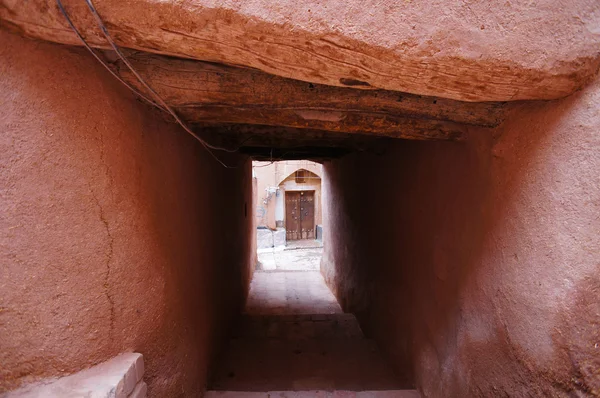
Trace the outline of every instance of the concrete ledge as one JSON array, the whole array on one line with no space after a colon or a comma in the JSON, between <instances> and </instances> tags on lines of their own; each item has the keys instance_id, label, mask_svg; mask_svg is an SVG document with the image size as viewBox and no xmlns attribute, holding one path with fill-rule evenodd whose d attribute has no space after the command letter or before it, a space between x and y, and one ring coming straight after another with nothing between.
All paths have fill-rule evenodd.
<instances>
[{"instance_id":1,"label":"concrete ledge","mask_svg":"<svg viewBox=\"0 0 600 398\"><path fill-rule=\"evenodd\" d=\"M147 386L142 380L144 369L143 355L136 353L124 353L108 361L66 377L46 380L38 383L32 384L8 393L2 397L6 398L101 398L146 398Z\"/></svg>"},{"instance_id":2,"label":"concrete ledge","mask_svg":"<svg viewBox=\"0 0 600 398\"><path fill-rule=\"evenodd\" d=\"M274 231L269 229L259 228L257 230L257 249L265 249L281 247L285 247L286 243L286 230L283 228L278 228Z\"/></svg>"},{"instance_id":3,"label":"concrete ledge","mask_svg":"<svg viewBox=\"0 0 600 398\"><path fill-rule=\"evenodd\" d=\"M273 246L273 233L271 230L267 229L257 229L256 233L257 239L257 249L272 248Z\"/></svg>"},{"instance_id":4,"label":"concrete ledge","mask_svg":"<svg viewBox=\"0 0 600 398\"><path fill-rule=\"evenodd\" d=\"M273 232L273 243L274 247L285 247L286 243L286 232L285 228L277 228L277 230Z\"/></svg>"}]
</instances>

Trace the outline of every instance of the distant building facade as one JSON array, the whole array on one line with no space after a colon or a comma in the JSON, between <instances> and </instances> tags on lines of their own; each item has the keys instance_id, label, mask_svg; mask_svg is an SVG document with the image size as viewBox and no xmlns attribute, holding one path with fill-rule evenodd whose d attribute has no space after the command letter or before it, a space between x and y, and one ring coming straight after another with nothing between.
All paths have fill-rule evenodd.
<instances>
[{"instance_id":1,"label":"distant building facade","mask_svg":"<svg viewBox=\"0 0 600 398\"><path fill-rule=\"evenodd\" d=\"M257 162L253 162L253 174L256 179L257 193L256 223L258 228L272 230L285 229L286 240L316 239L322 223L321 192L322 164L303 160L301 161Z\"/></svg>"}]
</instances>

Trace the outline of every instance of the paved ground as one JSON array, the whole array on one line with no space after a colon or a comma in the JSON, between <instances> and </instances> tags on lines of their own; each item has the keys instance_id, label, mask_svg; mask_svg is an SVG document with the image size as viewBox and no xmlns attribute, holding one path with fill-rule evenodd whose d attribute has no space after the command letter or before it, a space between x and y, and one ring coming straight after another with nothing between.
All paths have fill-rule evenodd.
<instances>
[{"instance_id":1,"label":"paved ground","mask_svg":"<svg viewBox=\"0 0 600 398\"><path fill-rule=\"evenodd\" d=\"M322 247L308 247L308 248L292 246L288 246L285 250L263 249L258 252L259 270L263 270L267 271L274 270L314 270L318 271L320 268L320 261L323 251ZM312 243L317 241L308 241ZM305 241L297 241L300 242L307 242Z\"/></svg>"},{"instance_id":2,"label":"paved ground","mask_svg":"<svg viewBox=\"0 0 600 398\"><path fill-rule=\"evenodd\" d=\"M248 392L278 391L277 395L266 394L257 396L306 397L406 397L398 388L398 381L390 367L381 357L377 347L373 341L365 338L354 315L344 313L318 271L321 249L310 248L269 253L273 256L274 269L269 271L255 271L245 311L224 354L212 372L210 396L239 397L255 397ZM363 391L359 396L349 391ZM225 396L215 391L227 391Z\"/></svg>"},{"instance_id":3,"label":"paved ground","mask_svg":"<svg viewBox=\"0 0 600 398\"><path fill-rule=\"evenodd\" d=\"M285 249L288 250L303 248L322 248L323 246L322 242L312 239L301 239L303 240L287 241L286 244Z\"/></svg>"},{"instance_id":4,"label":"paved ground","mask_svg":"<svg viewBox=\"0 0 600 398\"><path fill-rule=\"evenodd\" d=\"M231 339L228 352L221 358L221 366L216 369L211 389L216 390L241 391L269 391L344 390L359 391L396 389L398 385L393 372L381 358L377 347L374 342L363 337L348 337L344 327L332 328L325 324L322 329L334 334L333 337L319 336L312 338L301 338L306 333L301 329L312 330L320 323L335 324L337 318L343 318L345 314L333 314L328 321L311 320L305 322L305 326L297 326L301 332L291 338L286 338L286 334L276 337L264 335ZM285 321L277 320L273 325L279 329ZM353 328L357 328L355 320Z\"/></svg>"},{"instance_id":5,"label":"paved ground","mask_svg":"<svg viewBox=\"0 0 600 398\"><path fill-rule=\"evenodd\" d=\"M247 314L262 315L328 314L343 313L334 296L326 285L319 271L279 271L263 272L257 271L254 275L250 288L250 292L245 311Z\"/></svg>"}]
</instances>

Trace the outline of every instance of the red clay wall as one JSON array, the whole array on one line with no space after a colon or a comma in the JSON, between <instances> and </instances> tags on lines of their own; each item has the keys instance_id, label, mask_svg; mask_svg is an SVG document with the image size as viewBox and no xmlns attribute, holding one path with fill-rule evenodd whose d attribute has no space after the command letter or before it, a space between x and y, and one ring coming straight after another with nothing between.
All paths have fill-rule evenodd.
<instances>
[{"instance_id":1,"label":"red clay wall","mask_svg":"<svg viewBox=\"0 0 600 398\"><path fill-rule=\"evenodd\" d=\"M85 51L31 41L0 31L0 231L0 392L36 378L68 374L107 359L123 351L136 351L144 354L151 397L197 396L205 383L208 364L229 321L242 304L252 269L253 215L251 165L245 157L231 157L228 162L242 164L238 169L226 170L216 163L197 142L145 105L138 102Z\"/></svg>"},{"instance_id":2,"label":"red clay wall","mask_svg":"<svg viewBox=\"0 0 600 398\"><path fill-rule=\"evenodd\" d=\"M522 104L497 131L472 130L466 143L400 142L382 156L358 154L324 165L325 251L321 270L346 310L356 311L365 330L376 338L407 385L415 382L425 397L567 396L574 391L600 395L600 79L582 92L554 103Z\"/></svg>"}]
</instances>

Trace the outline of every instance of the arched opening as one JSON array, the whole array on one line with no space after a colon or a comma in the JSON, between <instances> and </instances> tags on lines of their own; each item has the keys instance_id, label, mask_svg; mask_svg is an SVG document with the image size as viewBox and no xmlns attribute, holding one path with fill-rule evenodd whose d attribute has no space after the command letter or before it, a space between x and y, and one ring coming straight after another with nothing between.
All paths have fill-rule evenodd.
<instances>
[{"instance_id":1,"label":"arched opening","mask_svg":"<svg viewBox=\"0 0 600 398\"><path fill-rule=\"evenodd\" d=\"M253 162L253 172L256 195L256 205L257 249L282 248L290 245L317 246L321 244L323 232L322 221L321 177L322 171L322 165L311 161L299 160L273 162Z\"/></svg>"},{"instance_id":2,"label":"arched opening","mask_svg":"<svg viewBox=\"0 0 600 398\"><path fill-rule=\"evenodd\" d=\"M276 219L281 221L282 226L286 229L286 242L310 239L318 239L322 234L316 233L320 228L322 232L321 191L321 178L316 174L305 169L298 169L292 173L279 184L278 189L279 194L276 206Z\"/></svg>"},{"instance_id":3,"label":"arched opening","mask_svg":"<svg viewBox=\"0 0 600 398\"><path fill-rule=\"evenodd\" d=\"M253 171L256 208L255 216L256 225L257 269L267 271L315 271L319 269L323 249L322 234L323 236L321 185L322 165L311 161L300 160L273 162L253 162Z\"/></svg>"}]
</instances>

